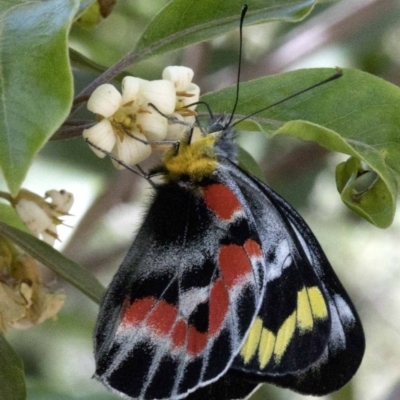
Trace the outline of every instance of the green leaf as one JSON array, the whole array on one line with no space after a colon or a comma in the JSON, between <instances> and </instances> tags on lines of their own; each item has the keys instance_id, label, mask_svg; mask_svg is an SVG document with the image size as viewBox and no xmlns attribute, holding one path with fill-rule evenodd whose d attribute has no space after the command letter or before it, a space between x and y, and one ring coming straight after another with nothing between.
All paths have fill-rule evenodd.
<instances>
[{"instance_id":1,"label":"green leaf","mask_svg":"<svg viewBox=\"0 0 400 400\"><path fill-rule=\"evenodd\" d=\"M67 34L72 20L79 4L78 0L51 0L31 2L9 2L1 6L0 11L1 20L0 27L0 94L1 98L0 111L0 166L12 195L16 195L36 154L67 116L72 100L72 77L68 60L67 43Z\"/></svg>"},{"instance_id":2,"label":"green leaf","mask_svg":"<svg viewBox=\"0 0 400 400\"><path fill-rule=\"evenodd\" d=\"M240 147L239 148L239 153L238 158L239 162L239 166L248 172L255 176L262 181L265 182L265 177L262 171L257 163L251 155L244 149Z\"/></svg>"},{"instance_id":3,"label":"green leaf","mask_svg":"<svg viewBox=\"0 0 400 400\"><path fill-rule=\"evenodd\" d=\"M71 48L69 50L69 55L71 63L74 68L79 68L79 69L91 71L91 72L102 73L107 69L103 66L91 60L80 53L76 50Z\"/></svg>"},{"instance_id":4,"label":"green leaf","mask_svg":"<svg viewBox=\"0 0 400 400\"><path fill-rule=\"evenodd\" d=\"M6 204L0 203L0 221L12 226L17 229L27 232L29 232L25 225L22 221L15 209L11 206Z\"/></svg>"},{"instance_id":5,"label":"green leaf","mask_svg":"<svg viewBox=\"0 0 400 400\"><path fill-rule=\"evenodd\" d=\"M400 174L400 89L384 80L360 71L345 69L343 77L297 96L252 117L266 132L272 135L283 134L316 142L327 149L347 154L367 164L377 175L378 179L362 195L365 201L345 193L346 203L360 215L381 228L389 226L393 220L397 198L399 194ZM237 111L239 118L264 108L320 81L335 73L333 69L311 69L291 72L280 75L263 78L241 84L239 105ZM202 96L202 100L206 101L214 112L230 112L234 101L236 88L233 87Z\"/></svg>"},{"instance_id":6,"label":"green leaf","mask_svg":"<svg viewBox=\"0 0 400 400\"><path fill-rule=\"evenodd\" d=\"M391 223L392 215L392 197L385 183L376 173L366 170L359 159L351 157L347 161L337 165L336 170L336 181L338 190L341 195L342 201L352 210L370 222L377 226L381 226L385 227Z\"/></svg>"},{"instance_id":7,"label":"green leaf","mask_svg":"<svg viewBox=\"0 0 400 400\"><path fill-rule=\"evenodd\" d=\"M91 273L78 264L67 258L46 243L36 238L31 235L14 228L3 223L0 223L0 234L8 238L33 257L73 285L90 298L97 303L100 303L102 297L105 289Z\"/></svg>"},{"instance_id":8,"label":"green leaf","mask_svg":"<svg viewBox=\"0 0 400 400\"><path fill-rule=\"evenodd\" d=\"M18 355L14 351L1 333L0 336L0 355L1 359L0 368L0 390L2 400L24 400L26 397L26 391L24 377L24 369L22 361Z\"/></svg>"},{"instance_id":9,"label":"green leaf","mask_svg":"<svg viewBox=\"0 0 400 400\"><path fill-rule=\"evenodd\" d=\"M198 42L205 41L238 28L241 10L244 3L243 0L230 0L223 3L213 0L175 0L168 3L153 19L148 25L136 46L136 50L144 51L147 56L159 54L185 47ZM306 17L312 10L318 0L282 0L278 2L274 0L247 0L248 9L245 19L245 26L273 20L298 21Z\"/></svg>"}]
</instances>

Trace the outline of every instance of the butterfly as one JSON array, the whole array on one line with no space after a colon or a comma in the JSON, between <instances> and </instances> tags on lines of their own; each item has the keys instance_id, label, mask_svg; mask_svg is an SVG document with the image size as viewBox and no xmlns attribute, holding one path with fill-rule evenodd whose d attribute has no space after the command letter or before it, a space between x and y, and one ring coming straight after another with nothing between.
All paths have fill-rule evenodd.
<instances>
[{"instance_id":1,"label":"butterfly","mask_svg":"<svg viewBox=\"0 0 400 400\"><path fill-rule=\"evenodd\" d=\"M361 363L365 346L362 325L354 307L311 230L295 210L267 185L237 165L237 147L234 142L235 132L229 116L223 115L213 119L207 132L195 142L190 134L176 149L166 154L158 171L163 177L162 183L153 183L154 193L151 204L134 241L103 299L95 332L96 377L108 388L126 398L145 400L160 399L190 399L226 400L247 397L260 383L267 382L304 394L323 395L339 389L351 379Z\"/></svg>"}]
</instances>

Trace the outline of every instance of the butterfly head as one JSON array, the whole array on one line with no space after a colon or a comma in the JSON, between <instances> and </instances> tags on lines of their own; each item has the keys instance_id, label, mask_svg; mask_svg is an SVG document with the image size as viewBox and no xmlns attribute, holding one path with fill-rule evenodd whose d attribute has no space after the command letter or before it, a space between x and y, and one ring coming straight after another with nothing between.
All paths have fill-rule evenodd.
<instances>
[{"instance_id":1,"label":"butterfly head","mask_svg":"<svg viewBox=\"0 0 400 400\"><path fill-rule=\"evenodd\" d=\"M215 144L217 140L216 134L209 134L189 143L184 141L180 142L179 148L177 152L173 151L167 153L164 158L163 163L166 181L190 181L197 182L212 174L217 166L217 159L215 151Z\"/></svg>"}]
</instances>

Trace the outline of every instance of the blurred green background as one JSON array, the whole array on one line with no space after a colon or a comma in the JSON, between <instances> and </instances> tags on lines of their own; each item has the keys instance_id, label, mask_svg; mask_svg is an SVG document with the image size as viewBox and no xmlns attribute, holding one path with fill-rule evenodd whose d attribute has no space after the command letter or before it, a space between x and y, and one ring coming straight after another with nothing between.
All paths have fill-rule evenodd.
<instances>
[{"instance_id":1,"label":"blurred green background","mask_svg":"<svg viewBox=\"0 0 400 400\"><path fill-rule=\"evenodd\" d=\"M269 184L299 211L311 227L356 306L364 325L367 342L365 358L355 378L343 390L323 398L339 400L393 400L400 399L400 215L387 230L379 230L353 214L342 204L334 182L334 166L345 159L342 155L330 153L316 145L284 137L268 139L260 133L243 133L239 140L261 165ZM337 3L321 3L310 16L299 24L272 23L244 28L243 80L300 68L317 67L351 67L372 73L398 85L400 81L400 3L393 0L344 0ZM51 142L41 152L29 174L24 187L41 194L50 188L65 189L74 193L76 200L67 223L75 228L63 228L61 247L67 256L85 266L107 285L129 247L149 199L150 189L147 183L128 172L118 172L112 168L110 161L97 159L80 138L65 141ZM92 340L98 307L74 288L65 285L67 301L57 321L48 321L27 331L9 330L7 338L24 361L28 385L28 399L92 399L100 400L117 399L91 378L94 371ZM118 1L110 16L90 31L75 24L71 36L71 47L101 65L110 66L131 50L147 23L166 1ZM201 87L203 93L234 84L236 79L239 36L236 31L222 37L176 52L153 58L132 68L130 73L148 79L157 79L166 65L187 65L195 71L194 81ZM266 384L252 399L296 400L308 398ZM76 65L74 72L77 92L97 75L92 71L85 70ZM153 164L157 160L151 159L144 166Z\"/></svg>"}]
</instances>

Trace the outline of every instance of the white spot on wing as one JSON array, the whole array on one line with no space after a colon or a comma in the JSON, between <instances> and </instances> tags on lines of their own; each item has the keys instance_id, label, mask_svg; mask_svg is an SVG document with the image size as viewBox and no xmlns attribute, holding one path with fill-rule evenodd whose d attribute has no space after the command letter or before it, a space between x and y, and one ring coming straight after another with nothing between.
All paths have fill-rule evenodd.
<instances>
[{"instance_id":1,"label":"white spot on wing","mask_svg":"<svg viewBox=\"0 0 400 400\"><path fill-rule=\"evenodd\" d=\"M340 295L336 294L334 297L334 301L338 310L339 310L340 316L341 321L343 325L347 326L352 325L355 323L355 318L353 313L349 307L347 303Z\"/></svg>"},{"instance_id":2,"label":"white spot on wing","mask_svg":"<svg viewBox=\"0 0 400 400\"><path fill-rule=\"evenodd\" d=\"M269 263L267 266L267 280L269 281L278 278L282 274L283 270L291 265L292 261L292 257L290 253L290 249L288 241L284 238L275 249L275 257L274 261Z\"/></svg>"},{"instance_id":3,"label":"white spot on wing","mask_svg":"<svg viewBox=\"0 0 400 400\"><path fill-rule=\"evenodd\" d=\"M209 294L209 287L196 288L192 288L180 294L179 301L179 313L187 319L190 318L189 317L197 306L197 305L202 303L208 300Z\"/></svg>"},{"instance_id":4,"label":"white spot on wing","mask_svg":"<svg viewBox=\"0 0 400 400\"><path fill-rule=\"evenodd\" d=\"M330 304L332 330L330 343L331 341L332 349L333 351L345 348L346 344L345 329L350 326L354 324L355 318L352 312L347 303L340 295L337 294L333 296L333 300L334 304Z\"/></svg>"}]
</instances>

